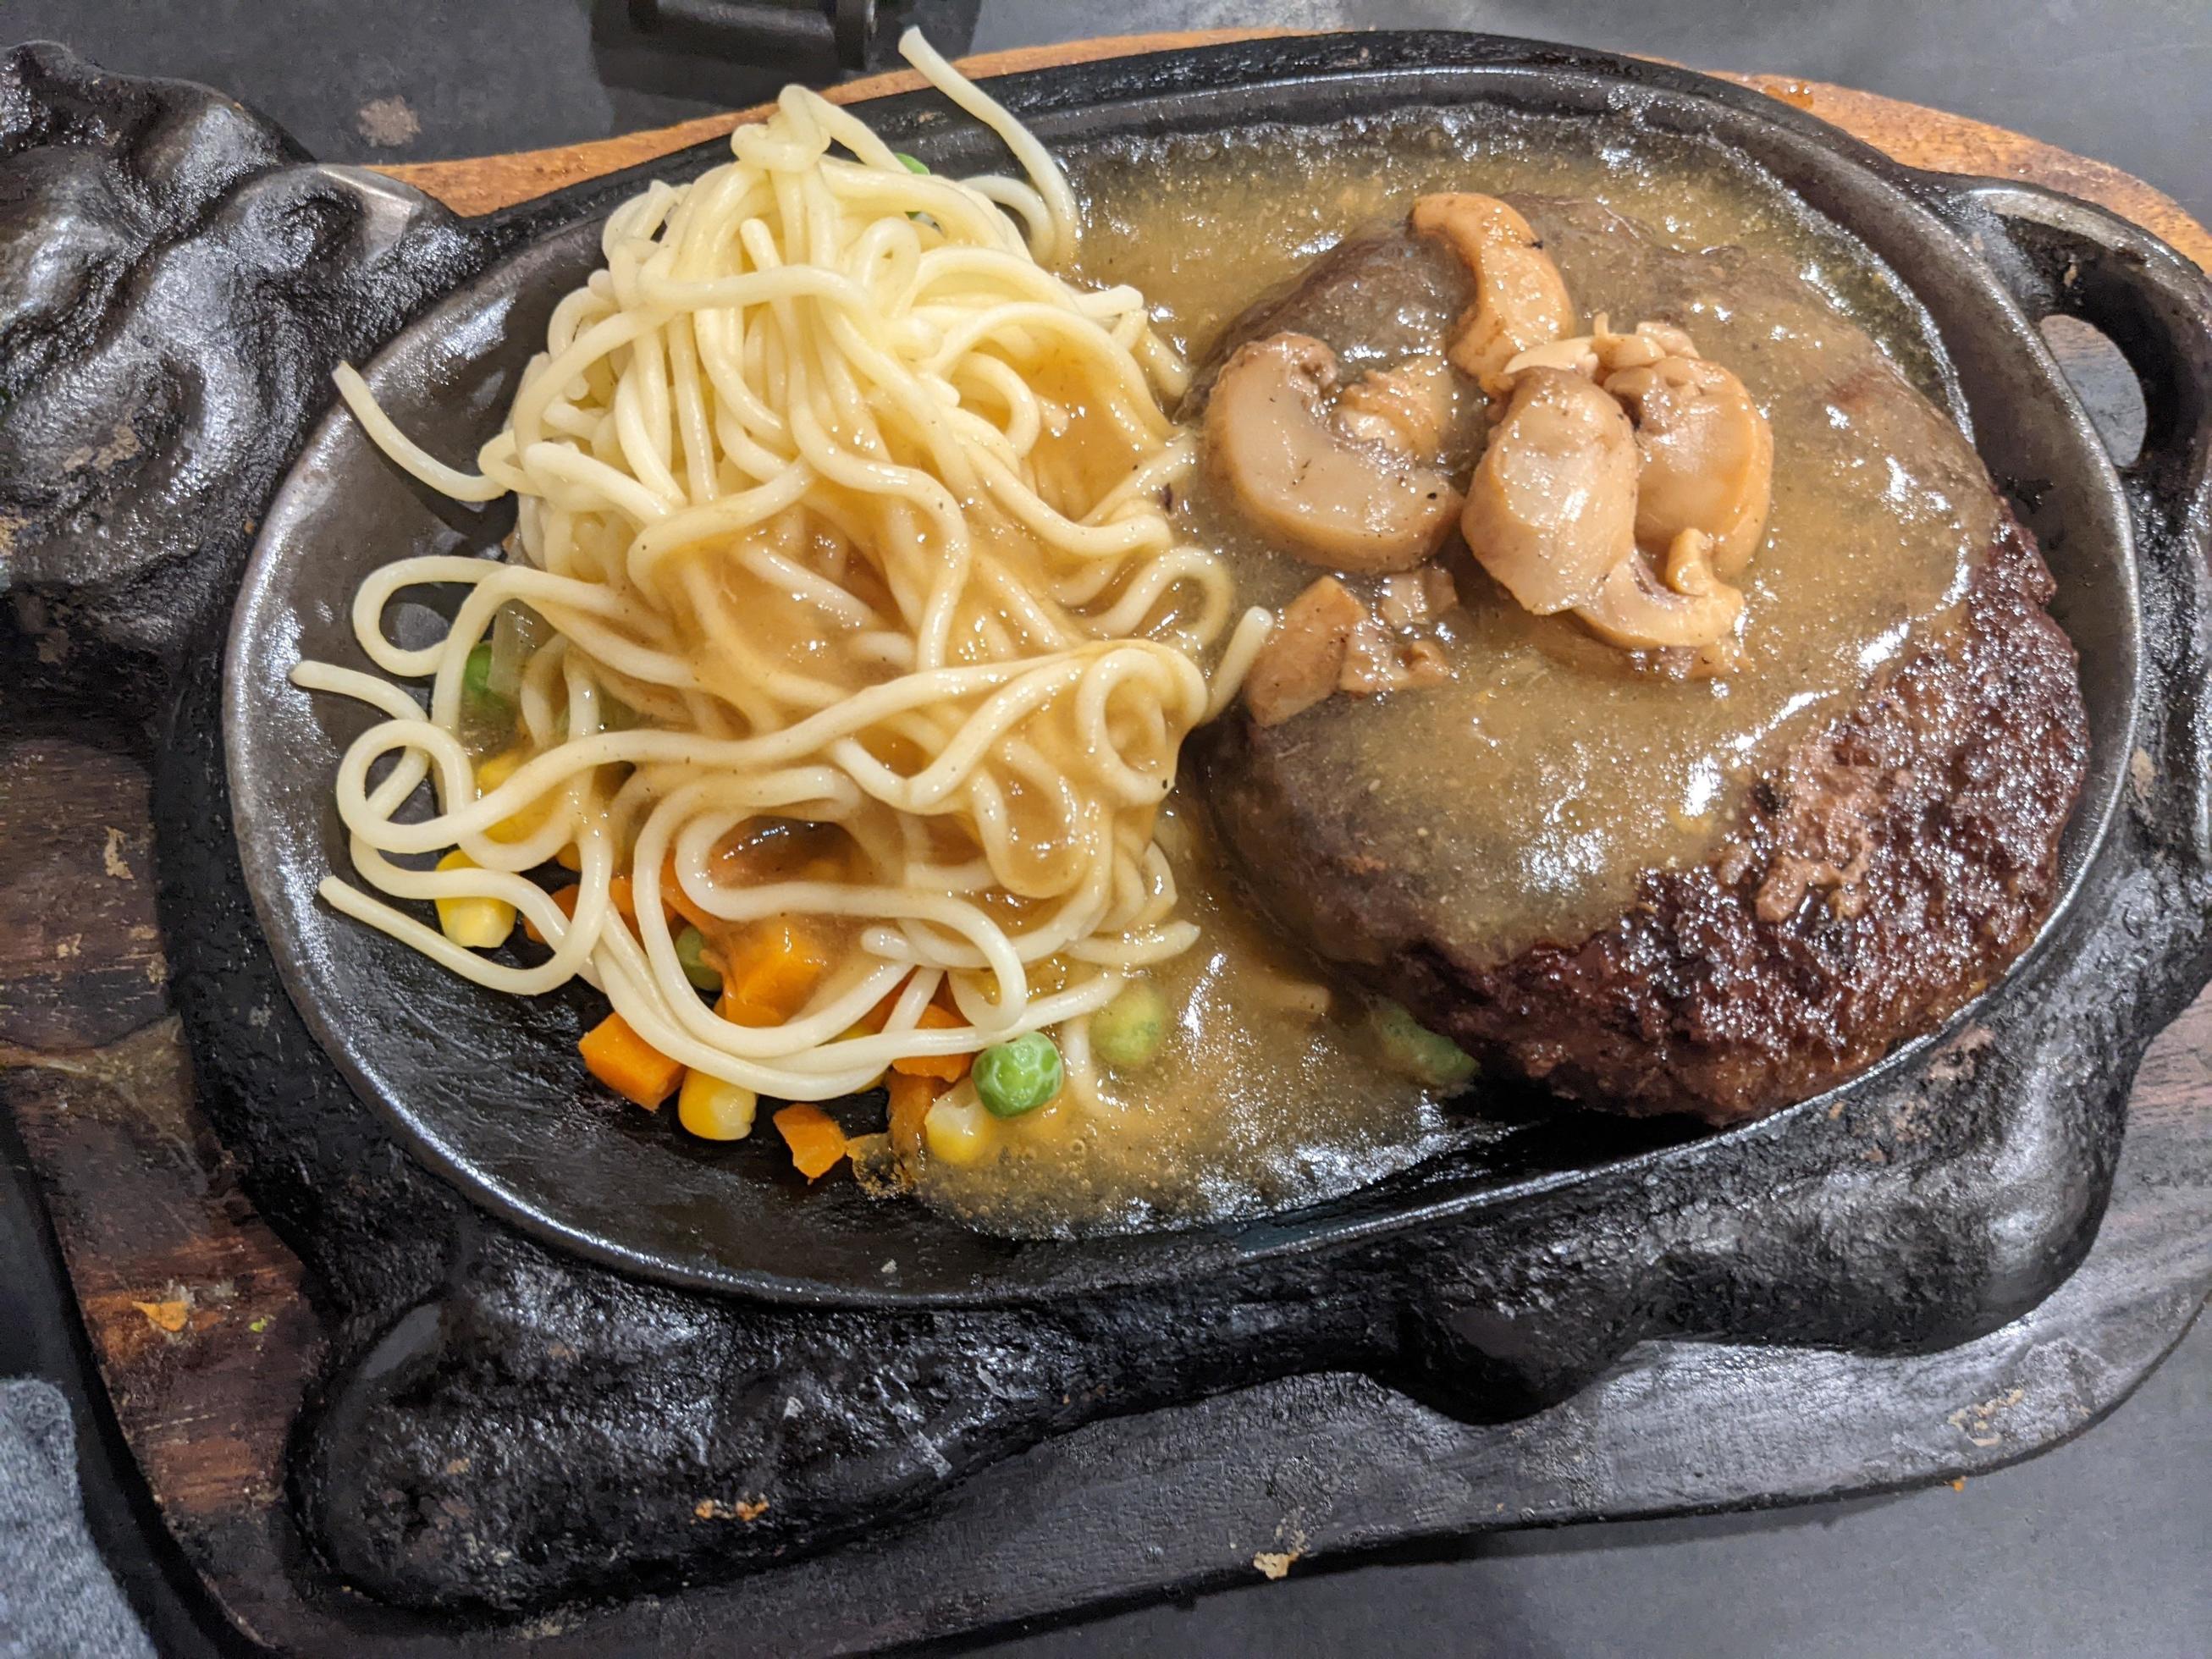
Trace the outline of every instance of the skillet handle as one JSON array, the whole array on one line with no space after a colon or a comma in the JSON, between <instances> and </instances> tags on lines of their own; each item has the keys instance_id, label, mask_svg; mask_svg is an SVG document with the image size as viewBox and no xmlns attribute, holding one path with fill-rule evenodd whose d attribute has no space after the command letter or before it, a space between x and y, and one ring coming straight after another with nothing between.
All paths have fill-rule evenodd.
<instances>
[{"instance_id":1,"label":"skillet handle","mask_svg":"<svg viewBox=\"0 0 2212 1659\"><path fill-rule=\"evenodd\" d=\"M2169 245L2108 210L2039 186L1990 179L1942 179L1948 200L1967 210L1966 226L2032 319L2063 314L2095 326L2118 347L2142 385L2148 421L2141 454L2120 473L2138 514L2157 514L2172 531L2194 531L2200 548L2212 513L2212 282Z\"/></svg>"},{"instance_id":2,"label":"skillet handle","mask_svg":"<svg viewBox=\"0 0 2212 1659\"><path fill-rule=\"evenodd\" d=\"M1938 205L1990 260L2032 320L2062 314L2094 325L2116 345L2141 383L2147 422L2140 454L2118 471L2131 510L2143 583L2150 671L2178 693L2160 699L2169 711L2163 732L2142 733L2163 788L2138 793L2148 816L2163 818L2140 793L2163 794L2173 817L2152 830L2193 854L2200 869L2212 866L2212 736L2203 712L2212 685L2212 281L2168 244L2102 207L2034 185L1984 179L1940 176L1930 180Z\"/></svg>"}]
</instances>

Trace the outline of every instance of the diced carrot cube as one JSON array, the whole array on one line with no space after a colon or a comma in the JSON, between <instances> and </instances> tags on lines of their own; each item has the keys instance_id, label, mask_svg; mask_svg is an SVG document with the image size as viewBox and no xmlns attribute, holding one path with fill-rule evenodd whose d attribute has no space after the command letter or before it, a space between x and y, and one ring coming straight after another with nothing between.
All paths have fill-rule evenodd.
<instances>
[{"instance_id":1,"label":"diced carrot cube","mask_svg":"<svg viewBox=\"0 0 2212 1659\"><path fill-rule=\"evenodd\" d=\"M741 1025L761 1027L782 1024L802 1009L830 963L827 947L796 919L777 916L755 925L735 938L715 940L724 976L724 992L719 1009L724 1018Z\"/></svg>"},{"instance_id":2,"label":"diced carrot cube","mask_svg":"<svg viewBox=\"0 0 2212 1659\"><path fill-rule=\"evenodd\" d=\"M895 1058L890 1064L895 1073L937 1079L947 1084L957 1082L968 1071L975 1056L970 1053L920 1055ZM969 1023L960 1015L951 1012L933 1002L924 1006L917 1024L917 1029L957 1029Z\"/></svg>"},{"instance_id":3,"label":"diced carrot cube","mask_svg":"<svg viewBox=\"0 0 2212 1659\"><path fill-rule=\"evenodd\" d=\"M573 919L580 894L580 885L572 884L553 892L550 896L554 903L564 915ZM524 922L526 935L532 942L543 945L549 941L534 923L526 917Z\"/></svg>"},{"instance_id":4,"label":"diced carrot cube","mask_svg":"<svg viewBox=\"0 0 2212 1659\"><path fill-rule=\"evenodd\" d=\"M821 1176L848 1155L848 1141L842 1129L820 1106L809 1103L796 1103L780 1109L774 1115L775 1125L788 1147L795 1168L811 1182Z\"/></svg>"},{"instance_id":5,"label":"diced carrot cube","mask_svg":"<svg viewBox=\"0 0 2212 1659\"><path fill-rule=\"evenodd\" d=\"M699 929L710 939L728 930L730 924L702 909L684 895L678 880L675 859L672 853L664 866L660 890L664 907Z\"/></svg>"},{"instance_id":6,"label":"diced carrot cube","mask_svg":"<svg viewBox=\"0 0 2212 1659\"><path fill-rule=\"evenodd\" d=\"M630 879L618 875L611 879L609 888L611 902L616 912L635 927L635 919ZM580 885L573 884L555 891L550 896L564 915L574 918L580 896ZM539 930L526 920L525 927L527 938L542 945L547 942Z\"/></svg>"},{"instance_id":7,"label":"diced carrot cube","mask_svg":"<svg viewBox=\"0 0 2212 1659\"><path fill-rule=\"evenodd\" d=\"M591 1073L611 1090L647 1109L655 1109L679 1085L687 1068L645 1042L619 1013L611 1012L580 1041L579 1048Z\"/></svg>"},{"instance_id":8,"label":"diced carrot cube","mask_svg":"<svg viewBox=\"0 0 2212 1659\"><path fill-rule=\"evenodd\" d=\"M618 875L611 878L609 884L610 899L613 908L634 925L635 921L635 903L630 877Z\"/></svg>"},{"instance_id":9,"label":"diced carrot cube","mask_svg":"<svg viewBox=\"0 0 2212 1659\"><path fill-rule=\"evenodd\" d=\"M910 1073L892 1072L887 1079L889 1096L889 1131L895 1148L902 1162L912 1163L919 1158L922 1146L923 1125L930 1106L946 1085L936 1079Z\"/></svg>"},{"instance_id":10,"label":"diced carrot cube","mask_svg":"<svg viewBox=\"0 0 2212 1659\"><path fill-rule=\"evenodd\" d=\"M859 1029L868 1034L879 1033L886 1024L894 1007L905 989L908 981L902 978L858 1023Z\"/></svg>"}]
</instances>

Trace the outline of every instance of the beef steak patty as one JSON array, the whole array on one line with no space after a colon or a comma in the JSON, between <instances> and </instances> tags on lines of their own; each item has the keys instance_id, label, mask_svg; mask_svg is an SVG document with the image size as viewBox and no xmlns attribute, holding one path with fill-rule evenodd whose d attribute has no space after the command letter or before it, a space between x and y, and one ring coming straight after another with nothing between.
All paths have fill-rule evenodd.
<instances>
[{"instance_id":1,"label":"beef steak patty","mask_svg":"<svg viewBox=\"0 0 2212 1659\"><path fill-rule=\"evenodd\" d=\"M1814 730L1761 751L1758 775L1701 862L1642 871L1618 914L1573 938L1516 941L1509 952L1471 949L1435 876L1404 854L1406 836L1376 817L1419 808L1347 785L1341 752L1314 743L1299 719L1261 728L1240 705L1192 740L1221 833L1260 901L1309 945L1501 1071L1539 1082L1563 1097L1626 1114L1689 1113L1717 1125L1751 1119L1843 1080L1938 1022L1991 982L2033 939L2057 890L2059 843L2085 775L2087 733L2073 647L2044 609L2053 586L2039 554L1948 424L1942 429L1972 475L1951 474L1946 487L1989 492L1978 522L1996 526L1984 555L1971 562L1954 621L1867 672L1854 696ZM1217 346L1216 362L1238 342L1285 328L1315 333L1349 356L1383 359L1451 316L1463 298L1447 264L1387 234L1325 255L1298 289L1248 313ZM1618 236L1602 210L1531 204L1539 228ZM1431 757L1437 800L1477 774L1474 755ZM1396 706L1419 691L1372 700L1356 716L1389 742ZM1897 405L1899 391L1871 383L1847 387L1839 406ZM1686 280L1683 262L1657 258L1647 269L1654 293ZM1911 419L1941 420L1916 393ZM1460 580L1481 582L1458 550Z\"/></svg>"},{"instance_id":2,"label":"beef steak patty","mask_svg":"<svg viewBox=\"0 0 2212 1659\"><path fill-rule=\"evenodd\" d=\"M1935 1024L1988 985L2031 939L2055 896L2059 838L2081 786L2087 739L2072 645L2044 611L2051 580L2027 535L2009 520L1965 597L1963 625L1938 646L1877 673L1849 714L1800 745L1753 788L1743 818L1709 864L1683 872L1647 872L1632 908L1578 943L1539 945L1499 963L1474 961L1442 943L1414 884L1368 855L1360 794L1313 778L1300 767L1297 722L1262 731L1237 708L1204 738L1213 810L1230 846L1267 852L1243 862L1264 902L1294 931L1485 1060L1582 1103L1636 1115L1686 1111L1720 1125L1752 1118L1838 1082Z\"/></svg>"}]
</instances>

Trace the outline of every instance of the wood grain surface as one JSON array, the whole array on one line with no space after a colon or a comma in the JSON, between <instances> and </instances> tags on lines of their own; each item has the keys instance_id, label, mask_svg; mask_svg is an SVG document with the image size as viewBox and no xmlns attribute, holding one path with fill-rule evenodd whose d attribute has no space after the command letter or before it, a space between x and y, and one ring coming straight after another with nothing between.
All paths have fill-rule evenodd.
<instances>
[{"instance_id":1,"label":"wood grain surface","mask_svg":"<svg viewBox=\"0 0 2212 1659\"><path fill-rule=\"evenodd\" d=\"M455 161L395 165L375 169L417 187L463 215L479 215L723 137L739 125L765 119L773 106L758 106L736 112L700 118L667 127L582 144ZM972 79L980 79L1045 68L1297 33L1290 30L1221 29L1179 33L1109 36L1054 46L1011 49L960 59L957 66ZM830 100L847 104L920 88L927 83L916 71L904 70L860 78L823 90Z\"/></svg>"},{"instance_id":2,"label":"wood grain surface","mask_svg":"<svg viewBox=\"0 0 2212 1659\"><path fill-rule=\"evenodd\" d=\"M295 1260L239 1192L228 1158L193 1106L189 1070L167 1000L167 969L155 918L145 770L119 749L72 735L33 735L0 740L0 1091L37 1170L113 1409L170 1527L229 1616L249 1635L295 1652L330 1651L329 1589L311 1592L283 1498L283 1449L319 1363L323 1335ZM1914 166L2027 179L2099 201L2143 224L2202 263L2212 263L2212 237L2160 192L2114 169L1996 128L1844 88L1768 76L1735 77L1845 128ZM709 139L757 111L577 147L387 169L466 213L478 213ZM2212 1099L2212 997L2192 1006L2154 1048L2136 1092L2133 1135L2201 1121ZM1235 38L1214 33L1128 38L988 55L966 65L980 76ZM905 74L852 82L830 95L849 101L918 84ZM2117 1208L2106 1232L2124 1240L2129 1218Z\"/></svg>"}]
</instances>

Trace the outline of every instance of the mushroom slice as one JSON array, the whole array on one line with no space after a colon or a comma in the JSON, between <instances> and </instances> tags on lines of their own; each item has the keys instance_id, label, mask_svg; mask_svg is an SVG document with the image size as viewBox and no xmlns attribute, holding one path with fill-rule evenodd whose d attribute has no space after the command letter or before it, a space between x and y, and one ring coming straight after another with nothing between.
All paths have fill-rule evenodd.
<instances>
[{"instance_id":1,"label":"mushroom slice","mask_svg":"<svg viewBox=\"0 0 2212 1659\"><path fill-rule=\"evenodd\" d=\"M1452 678L1449 665L1435 641L1418 640L1402 643L1340 580L1329 575L1312 582L1287 608L1249 669L1243 692L1254 721L1263 727L1279 725L1320 702L1337 690L1364 696L1436 684Z\"/></svg>"},{"instance_id":2,"label":"mushroom slice","mask_svg":"<svg viewBox=\"0 0 2212 1659\"><path fill-rule=\"evenodd\" d=\"M1431 562L1417 572L1395 574L1382 578L1377 585L1376 607L1382 623L1395 629L1407 629L1429 623L1459 605L1458 596L1449 572L1443 565Z\"/></svg>"},{"instance_id":3,"label":"mushroom slice","mask_svg":"<svg viewBox=\"0 0 2212 1659\"><path fill-rule=\"evenodd\" d=\"M1286 608L1249 666L1242 691L1254 721L1264 727L1279 724L1321 702L1339 688L1355 631L1371 620L1357 597L1334 577L1322 577L1308 586Z\"/></svg>"},{"instance_id":4,"label":"mushroom slice","mask_svg":"<svg viewBox=\"0 0 2212 1659\"><path fill-rule=\"evenodd\" d=\"M1406 643L1399 652L1399 684L1401 689L1421 689L1445 683L1455 676L1441 647L1434 640L1419 639Z\"/></svg>"},{"instance_id":5,"label":"mushroom slice","mask_svg":"<svg viewBox=\"0 0 2212 1659\"><path fill-rule=\"evenodd\" d=\"M1473 556L1526 609L1540 616L1590 602L1612 573L1633 556L1639 461L1633 429L1618 402L1592 380L1571 371L1539 366L1518 376L1504 419L1493 432L1469 484L1460 526Z\"/></svg>"},{"instance_id":6,"label":"mushroom slice","mask_svg":"<svg viewBox=\"0 0 2212 1659\"><path fill-rule=\"evenodd\" d=\"M1663 580L1655 573L1644 555L1638 552L1613 569L1592 600L1577 607L1576 613L1600 637L1632 650L1714 647L1734 631L1745 604L1740 591L1717 579L1711 562L1711 541L1702 532L1687 529L1676 537L1667 553Z\"/></svg>"},{"instance_id":7,"label":"mushroom slice","mask_svg":"<svg viewBox=\"0 0 2212 1659\"><path fill-rule=\"evenodd\" d=\"M1452 363L1474 378L1485 393L1495 400L1510 388L1504 366L1520 353L1570 333L1575 325L1575 312L1559 272L1526 219L1495 197L1468 193L1439 193L1418 198L1409 221L1416 234L1438 236L1449 242L1474 280L1475 300L1455 324L1447 350Z\"/></svg>"},{"instance_id":8,"label":"mushroom slice","mask_svg":"<svg viewBox=\"0 0 2212 1659\"><path fill-rule=\"evenodd\" d=\"M1387 629L1373 615L1365 612L1348 639L1346 657L1339 675L1338 689L1355 696L1371 696L1395 689L1399 680L1397 645Z\"/></svg>"},{"instance_id":9,"label":"mushroom slice","mask_svg":"<svg viewBox=\"0 0 2212 1659\"><path fill-rule=\"evenodd\" d=\"M1498 377L1510 386L1526 370L1540 367L1596 379L1604 372L1593 336L1576 336L1542 343L1516 354L1505 365Z\"/></svg>"},{"instance_id":10,"label":"mushroom slice","mask_svg":"<svg viewBox=\"0 0 2212 1659\"><path fill-rule=\"evenodd\" d=\"M1602 384L1631 413L1642 459L1634 534L1645 545L1670 548L1684 531L1699 530L1711 539L1711 568L1724 580L1740 575L1760 542L1770 506L1773 450L1771 428L1740 380L1724 367L1694 356L1669 355L1647 364L1607 374Z\"/></svg>"},{"instance_id":11,"label":"mushroom slice","mask_svg":"<svg viewBox=\"0 0 2212 1659\"><path fill-rule=\"evenodd\" d=\"M1437 685L1453 678L1449 661L1434 639L1420 639L1401 641L1393 637L1385 623L1372 615L1364 615L1350 634L1336 689L1359 696Z\"/></svg>"},{"instance_id":12,"label":"mushroom slice","mask_svg":"<svg viewBox=\"0 0 2212 1659\"><path fill-rule=\"evenodd\" d=\"M1351 437L1432 459L1443 443L1454 414L1455 392L1451 368L1441 356L1425 355L1406 360L1390 368L1370 370L1343 390L1338 398L1336 424Z\"/></svg>"},{"instance_id":13,"label":"mushroom slice","mask_svg":"<svg viewBox=\"0 0 2212 1659\"><path fill-rule=\"evenodd\" d=\"M1448 478L1418 453L1411 440L1421 428L1421 390L1415 380L1373 386L1355 403L1352 424L1330 405L1337 392L1338 362L1329 348L1310 337L1288 332L1245 344L1227 361L1211 393L1203 425L1207 459L1248 520L1308 562L1369 574L1414 568L1447 538L1462 499ZM1437 416L1427 428L1440 432L1444 421Z\"/></svg>"},{"instance_id":14,"label":"mushroom slice","mask_svg":"<svg viewBox=\"0 0 2212 1659\"><path fill-rule=\"evenodd\" d=\"M1642 321L1631 333L1612 331L1606 313L1600 313L1594 320L1592 333L1546 342L1522 351L1508 362L1501 374L1509 381L1530 367L1546 367L1566 369L1599 379L1617 371L1646 367L1671 356L1695 359L1698 355L1688 335L1673 325Z\"/></svg>"}]
</instances>

